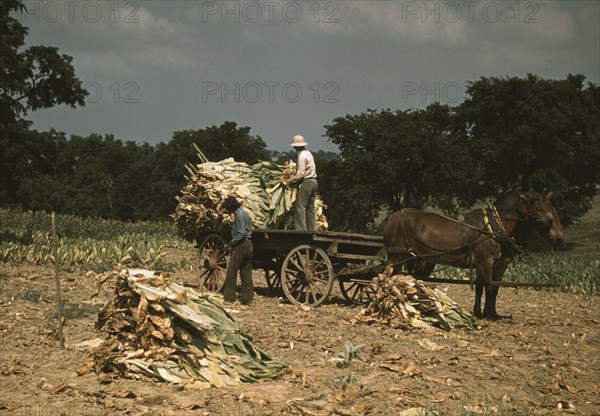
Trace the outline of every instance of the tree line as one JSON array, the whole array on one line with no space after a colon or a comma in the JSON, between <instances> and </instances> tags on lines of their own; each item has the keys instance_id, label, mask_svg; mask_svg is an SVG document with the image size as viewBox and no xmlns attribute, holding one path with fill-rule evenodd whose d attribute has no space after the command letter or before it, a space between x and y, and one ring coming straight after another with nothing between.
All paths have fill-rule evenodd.
<instances>
[{"instance_id":1,"label":"tree line","mask_svg":"<svg viewBox=\"0 0 600 416\"><path fill-rule=\"evenodd\" d=\"M436 103L423 109L401 110L369 110L360 114L336 118L326 129L326 135L339 147L342 158L328 165L323 191L330 194L330 198L352 215L333 213L334 222L352 230L364 229L382 208L394 211L407 206L433 206L450 213L470 207L516 186L519 177L521 186L544 191L553 191L556 196L553 201L565 226L572 223L589 209L600 182L600 89L594 83L586 83L583 75L567 75L565 79L549 80L530 74L526 77L485 77L467 84L466 98L462 104L453 107Z\"/></svg>"},{"instance_id":2,"label":"tree line","mask_svg":"<svg viewBox=\"0 0 600 416\"><path fill-rule=\"evenodd\" d=\"M194 145L198 146L210 161L218 161L229 157L251 164L264 160L274 160L282 163L292 158L294 154L269 151L263 139L259 136L250 135L250 127L238 127L236 123L228 121L219 126L213 126L202 129L175 132L169 142L152 145L117 139L111 135L102 136L95 134L85 137L73 135L68 139L64 133L53 130L44 132L19 129L10 130L2 129L0 136L0 163L3 167L0 177L0 206L26 210L40 210L86 216L131 220L166 220L174 210L177 202L175 198L185 184L187 171L184 165L200 163ZM338 156L332 153L320 151L315 154L323 160Z\"/></svg>"},{"instance_id":3,"label":"tree line","mask_svg":"<svg viewBox=\"0 0 600 416\"><path fill-rule=\"evenodd\" d=\"M421 109L369 109L360 114L337 117L326 127L325 138L339 147L339 155L316 151L320 191L328 206L327 215L333 230L374 231L374 220L387 212L409 206L430 206L452 213L493 197L514 186L518 177L522 178L521 186L555 192L554 202L565 225L574 221L589 209L600 182L600 88L577 73L555 81L531 74L524 77L484 77L468 83L464 102L453 107L436 103ZM295 158L294 152L271 152L261 137L250 133L251 128L228 121L219 126L174 132L170 140L154 145L121 140L111 135L70 136L54 130L38 133L25 118L28 112L61 104L84 105L86 93L71 64L72 58L46 46L24 47L27 30L12 14L25 10L22 0L4 0L0 5L0 115L0 206L130 220L166 219L176 206L175 197L185 183L185 164L198 162L193 144L197 145L211 161L230 157L249 163L265 160L283 161Z\"/></svg>"}]
</instances>

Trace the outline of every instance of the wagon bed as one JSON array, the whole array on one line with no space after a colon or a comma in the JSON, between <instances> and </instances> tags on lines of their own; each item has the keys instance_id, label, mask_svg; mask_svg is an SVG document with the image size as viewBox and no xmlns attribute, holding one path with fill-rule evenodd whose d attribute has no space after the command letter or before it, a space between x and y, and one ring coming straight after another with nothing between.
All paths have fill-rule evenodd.
<instances>
[{"instance_id":1,"label":"wagon bed","mask_svg":"<svg viewBox=\"0 0 600 416\"><path fill-rule=\"evenodd\" d=\"M288 300L293 303L317 306L324 302L330 295L336 276L343 296L350 301L361 301L367 294L369 287L343 272L356 265L383 264L386 258L382 237L361 234L321 231L270 230L258 229L253 231L251 239L254 247L253 268L263 269L269 289L276 290L280 287ZM204 286L210 290L217 291L221 289L224 283L227 260L227 253L223 250L230 237L229 231L205 232L197 238L202 270L201 278Z\"/></svg>"}]
</instances>

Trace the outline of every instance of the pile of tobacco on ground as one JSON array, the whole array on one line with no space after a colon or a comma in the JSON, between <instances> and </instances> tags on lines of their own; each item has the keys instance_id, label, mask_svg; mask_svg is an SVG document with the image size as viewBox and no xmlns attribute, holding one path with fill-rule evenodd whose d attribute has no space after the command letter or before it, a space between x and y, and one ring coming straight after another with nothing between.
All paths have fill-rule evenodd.
<instances>
[{"instance_id":1,"label":"pile of tobacco on ground","mask_svg":"<svg viewBox=\"0 0 600 416\"><path fill-rule=\"evenodd\" d=\"M98 279L98 288L109 279L115 279L115 297L106 304L99 313L96 328L108 334L108 338L98 347L80 370L80 374L95 371L102 380L108 381L121 376L151 380L161 380L188 385L198 388L233 386L243 382L253 382L273 379L287 370L288 366L272 359L252 344L250 337L241 332L227 311L221 307L222 298L209 293L201 294L170 281L168 274L139 269L103 273Z\"/></svg>"},{"instance_id":2,"label":"pile of tobacco on ground","mask_svg":"<svg viewBox=\"0 0 600 416\"><path fill-rule=\"evenodd\" d=\"M408 275L393 275L392 268L389 267L375 279L376 291L370 304L355 318L355 322L371 324L375 323L402 329L420 328L433 326L448 331L458 328L475 328L476 321L473 315L462 308L441 291L435 288L428 287L422 282Z\"/></svg>"},{"instance_id":3,"label":"pile of tobacco on ground","mask_svg":"<svg viewBox=\"0 0 600 416\"><path fill-rule=\"evenodd\" d=\"M213 231L225 229L231 221L231 217L221 206L228 196L233 195L241 202L249 214L255 228L268 229L293 229L293 208L298 189L297 185L288 185L288 180L295 175L295 164L291 162L281 165L271 162L262 162L252 165L235 161L231 158L216 162L208 162L198 150L198 157L206 162L194 166L186 165L189 174L186 184L181 191L181 195L177 196L178 204L172 217L175 221L182 236L190 240L194 239L203 231ZM317 196L317 226L320 231L328 228L327 220L323 214L324 204L321 198Z\"/></svg>"}]
</instances>

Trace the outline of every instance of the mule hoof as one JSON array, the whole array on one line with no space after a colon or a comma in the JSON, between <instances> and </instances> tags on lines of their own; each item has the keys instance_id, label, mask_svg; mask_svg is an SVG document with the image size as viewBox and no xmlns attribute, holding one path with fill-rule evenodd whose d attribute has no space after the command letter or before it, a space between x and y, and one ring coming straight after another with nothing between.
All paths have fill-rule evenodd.
<instances>
[{"instance_id":1,"label":"mule hoof","mask_svg":"<svg viewBox=\"0 0 600 416\"><path fill-rule=\"evenodd\" d=\"M496 321L508 319L512 319L512 314L510 315L500 315L496 313L492 313L494 314L486 314L485 318L489 319L493 321Z\"/></svg>"}]
</instances>

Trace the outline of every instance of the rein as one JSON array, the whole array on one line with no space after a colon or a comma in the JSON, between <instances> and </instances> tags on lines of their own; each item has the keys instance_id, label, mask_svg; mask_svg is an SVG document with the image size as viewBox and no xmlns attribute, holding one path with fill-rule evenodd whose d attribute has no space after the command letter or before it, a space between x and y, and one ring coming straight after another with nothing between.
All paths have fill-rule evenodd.
<instances>
[{"instance_id":1,"label":"rein","mask_svg":"<svg viewBox=\"0 0 600 416\"><path fill-rule=\"evenodd\" d=\"M484 226L494 237L498 243L514 252L520 253L521 249L513 239L511 239L505 228L497 208L492 204L487 204L487 207L482 208Z\"/></svg>"},{"instance_id":2,"label":"rein","mask_svg":"<svg viewBox=\"0 0 600 416\"><path fill-rule=\"evenodd\" d=\"M422 211L418 211L419 214L426 214L435 215L461 226L461 232L458 239L462 239L463 235L462 230L470 229L487 238L492 238L497 241L500 245L513 251L519 253L523 250L509 236L504 226L498 210L493 204L488 203L486 207L481 209L483 225L483 229L440 213ZM404 245L409 253L414 255L414 251L408 243L407 233L410 233L410 237L419 244L433 251L436 251L436 253L418 255L418 257L432 257L447 254L458 254L466 247L470 248L476 243L477 238L470 242L466 242L456 247L444 250L432 247L416 238L410 229L406 227L406 216L408 212L401 210L401 218L403 229ZM398 223L396 223L394 229L392 242L395 247Z\"/></svg>"}]
</instances>

